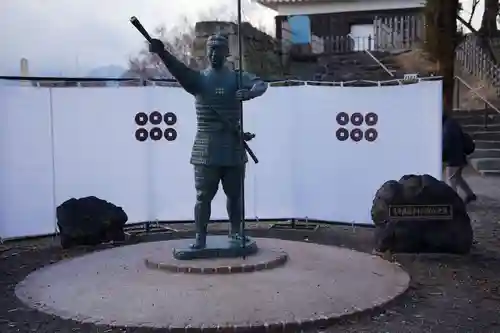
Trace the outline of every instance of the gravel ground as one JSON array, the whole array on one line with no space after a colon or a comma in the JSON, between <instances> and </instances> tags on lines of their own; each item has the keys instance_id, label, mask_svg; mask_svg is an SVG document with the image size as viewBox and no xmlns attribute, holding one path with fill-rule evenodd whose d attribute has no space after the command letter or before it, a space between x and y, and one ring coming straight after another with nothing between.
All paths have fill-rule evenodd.
<instances>
[{"instance_id":1,"label":"gravel ground","mask_svg":"<svg viewBox=\"0 0 500 333\"><path fill-rule=\"evenodd\" d=\"M470 182L479 195L479 200L469 208L474 227L476 244L471 254L463 257L447 255L394 255L386 259L398 261L411 275L412 281L408 292L383 310L365 314L344 321L321 331L340 333L358 332L385 333L423 332L456 333L500 333L500 242L498 237L500 230L500 178L482 178L475 175L469 175ZM71 333L75 332L94 333L130 332L139 333L164 331L144 328L114 328L77 323L69 320L64 320L32 310L23 305L14 295L15 285L33 270L63 258L80 255L95 250L86 247L65 252L58 247L56 238L9 243L0 247L0 333L25 333L29 332L46 333ZM304 231L268 230L254 224L250 234L261 237L271 237L343 246L370 253L372 246L372 229L340 226L326 226L313 233ZM163 240L174 236L164 235Z\"/></svg>"}]
</instances>

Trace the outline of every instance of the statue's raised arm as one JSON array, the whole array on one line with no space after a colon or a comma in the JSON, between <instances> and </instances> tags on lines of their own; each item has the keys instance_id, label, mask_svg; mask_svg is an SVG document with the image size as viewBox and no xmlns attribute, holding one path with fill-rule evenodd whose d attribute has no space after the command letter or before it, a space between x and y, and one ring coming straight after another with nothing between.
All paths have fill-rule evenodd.
<instances>
[{"instance_id":1,"label":"statue's raised arm","mask_svg":"<svg viewBox=\"0 0 500 333\"><path fill-rule=\"evenodd\" d=\"M166 67L172 75L185 90L189 93L195 95L199 93L201 89L201 79L200 72L190 68L165 49L165 45L161 40L157 39L152 39L149 48L150 52L157 54L165 65Z\"/></svg>"}]
</instances>

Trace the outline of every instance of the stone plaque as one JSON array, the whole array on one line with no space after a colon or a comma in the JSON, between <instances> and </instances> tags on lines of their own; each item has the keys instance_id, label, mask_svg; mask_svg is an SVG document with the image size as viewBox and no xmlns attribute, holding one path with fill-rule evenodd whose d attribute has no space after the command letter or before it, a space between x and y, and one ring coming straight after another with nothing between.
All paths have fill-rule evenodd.
<instances>
[{"instance_id":1,"label":"stone plaque","mask_svg":"<svg viewBox=\"0 0 500 333\"><path fill-rule=\"evenodd\" d=\"M389 205L389 219L392 220L410 219L411 220L451 220L453 217L453 210L451 205Z\"/></svg>"}]
</instances>

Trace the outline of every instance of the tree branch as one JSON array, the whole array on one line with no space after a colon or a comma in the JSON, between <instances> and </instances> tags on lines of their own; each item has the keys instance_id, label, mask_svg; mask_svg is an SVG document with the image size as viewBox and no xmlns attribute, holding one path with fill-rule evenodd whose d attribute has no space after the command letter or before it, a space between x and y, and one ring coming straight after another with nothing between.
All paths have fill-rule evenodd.
<instances>
[{"instance_id":1,"label":"tree branch","mask_svg":"<svg viewBox=\"0 0 500 333\"><path fill-rule=\"evenodd\" d=\"M470 30L472 32L475 34L477 34L477 30L468 22L463 19L458 13L457 15L457 20Z\"/></svg>"},{"instance_id":2,"label":"tree branch","mask_svg":"<svg viewBox=\"0 0 500 333\"><path fill-rule=\"evenodd\" d=\"M480 1L481 0L473 0L472 5L472 6L469 19L468 21L469 25L472 23L472 20L475 13L477 7Z\"/></svg>"}]
</instances>

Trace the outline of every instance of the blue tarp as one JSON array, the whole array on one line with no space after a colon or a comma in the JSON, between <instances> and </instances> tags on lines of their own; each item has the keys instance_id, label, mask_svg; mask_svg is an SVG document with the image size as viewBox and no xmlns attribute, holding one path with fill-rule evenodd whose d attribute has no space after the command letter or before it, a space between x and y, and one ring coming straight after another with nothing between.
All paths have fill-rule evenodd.
<instances>
[{"instance_id":1,"label":"blue tarp","mask_svg":"<svg viewBox=\"0 0 500 333\"><path fill-rule=\"evenodd\" d=\"M309 44L311 41L311 33L310 20L308 16L304 15L299 15L297 16L288 16L288 22L291 30L292 38L292 44Z\"/></svg>"}]
</instances>

